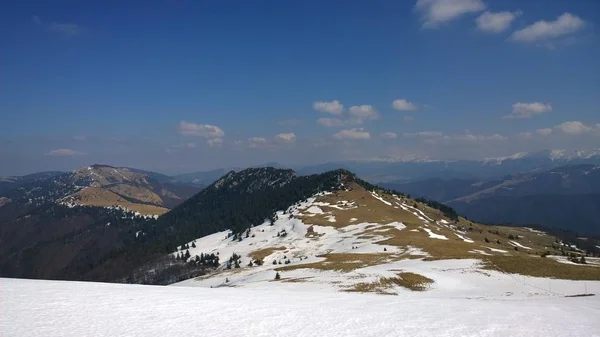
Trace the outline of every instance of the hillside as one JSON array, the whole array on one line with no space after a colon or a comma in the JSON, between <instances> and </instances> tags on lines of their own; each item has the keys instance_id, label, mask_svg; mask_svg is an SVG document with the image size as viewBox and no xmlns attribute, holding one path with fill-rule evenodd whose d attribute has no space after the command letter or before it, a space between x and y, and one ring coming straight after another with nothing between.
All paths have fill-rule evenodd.
<instances>
[{"instance_id":1,"label":"hillside","mask_svg":"<svg viewBox=\"0 0 600 337\"><path fill-rule=\"evenodd\" d=\"M425 291L447 286L438 282L452 278L457 282L485 282L487 291L493 293L494 280L501 283L502 273L569 279L600 280L600 260L589 257L586 265L573 264L561 255L581 253L544 233L530 229L480 225L462 218L454 221L439 210L403 196L366 185L354 178L347 181L341 189L321 192L277 212L273 219L245 231L241 236L226 230L190 241L175 256L190 253L190 264L199 256L214 254L227 261L216 273L183 282L182 285L213 287L229 286L244 287L255 287L262 283L279 282L296 284L303 283L344 291L371 292L396 295L401 288L417 291ZM472 275L463 280L463 273ZM530 293L526 286L521 292Z\"/></svg>"},{"instance_id":2,"label":"hillside","mask_svg":"<svg viewBox=\"0 0 600 337\"><path fill-rule=\"evenodd\" d=\"M160 215L199 191L200 187L172 181L169 177L156 173L126 168L119 168L106 165L92 165L67 173L52 172L20 177L10 178L16 182L11 185L5 185L4 190L0 192L0 197L4 197L7 202L31 202L39 204L47 202L56 202L71 206L78 205L104 207L118 206L145 215Z\"/></svg>"},{"instance_id":3,"label":"hillside","mask_svg":"<svg viewBox=\"0 0 600 337\"><path fill-rule=\"evenodd\" d=\"M600 166L589 165L564 166L541 172L516 174L507 176L500 179L485 180L463 179L431 179L403 184L394 183L382 184L387 187L404 191L411 195L424 197L448 204L464 215L471 219L488 223L534 224L576 231L586 234L600 234L600 219L598 211L600 207Z\"/></svg>"},{"instance_id":4,"label":"hillside","mask_svg":"<svg viewBox=\"0 0 600 337\"><path fill-rule=\"evenodd\" d=\"M13 215L7 226L12 231L1 236L4 242L24 228L20 238L3 252L0 276L11 276L165 284L181 281L188 285L207 286L246 286L271 283L279 272L279 282L315 284L337 290L394 294L402 288L417 291L439 289L441 280L450 278L458 282L482 282L481 277L497 281L504 273L528 275L537 278L600 280L599 251L592 245L587 252L552 236L532 229L486 226L458 217L451 208L423 199L415 200L399 193L381 189L362 180L347 170L337 170L318 175L298 176L292 169L252 168L228 173L203 190L155 220L121 214L122 209L56 205L45 208L7 210L19 204L9 204L0 208ZM63 256L61 242L70 242L74 245ZM51 257L56 260L41 270L38 264ZM456 270L461 270L475 277L464 281ZM48 228L44 235L32 235L34 228ZM82 227L77 217L85 216L88 224ZM92 214L100 210L113 213ZM494 281L485 283L492 289ZM587 263L579 264L582 256Z\"/></svg>"}]
</instances>

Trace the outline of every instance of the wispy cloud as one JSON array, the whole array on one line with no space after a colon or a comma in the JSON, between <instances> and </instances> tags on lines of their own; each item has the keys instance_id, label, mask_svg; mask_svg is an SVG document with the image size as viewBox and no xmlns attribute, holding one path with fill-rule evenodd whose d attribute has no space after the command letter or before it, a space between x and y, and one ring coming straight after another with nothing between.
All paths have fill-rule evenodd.
<instances>
[{"instance_id":1,"label":"wispy cloud","mask_svg":"<svg viewBox=\"0 0 600 337\"><path fill-rule=\"evenodd\" d=\"M551 21L540 20L520 30L516 31L511 35L510 40L517 42L525 42L523 43L531 42L546 41L552 39L566 36L574 33L582 29L585 25L585 21L577 16L570 13L564 13L555 20Z\"/></svg>"},{"instance_id":2,"label":"wispy cloud","mask_svg":"<svg viewBox=\"0 0 600 337\"><path fill-rule=\"evenodd\" d=\"M521 11L509 12L511 11L493 12L486 11L482 14L476 19L476 26L478 30L483 32L490 33L500 33L507 30L515 19L523 13Z\"/></svg>"},{"instance_id":3,"label":"wispy cloud","mask_svg":"<svg viewBox=\"0 0 600 337\"><path fill-rule=\"evenodd\" d=\"M537 102L527 103L518 102L518 103L513 104L513 111L509 114L502 117L505 119L527 119L531 118L536 115L542 114L549 111L552 111L552 107L550 104Z\"/></svg>"},{"instance_id":4,"label":"wispy cloud","mask_svg":"<svg viewBox=\"0 0 600 337\"><path fill-rule=\"evenodd\" d=\"M415 7L416 11L420 13L423 28L434 28L438 27L442 24L456 19L466 14L480 12L486 9L485 4L480 0L417 0Z\"/></svg>"},{"instance_id":5,"label":"wispy cloud","mask_svg":"<svg viewBox=\"0 0 600 337\"><path fill-rule=\"evenodd\" d=\"M370 133L366 131L365 132L363 128L355 128L353 129L343 130L337 133L332 136L334 139L341 140L368 140L371 138Z\"/></svg>"},{"instance_id":6,"label":"wispy cloud","mask_svg":"<svg viewBox=\"0 0 600 337\"><path fill-rule=\"evenodd\" d=\"M218 148L222 147L224 140L223 142L223 138L212 138L207 140L207 143L209 146Z\"/></svg>"},{"instance_id":7,"label":"wispy cloud","mask_svg":"<svg viewBox=\"0 0 600 337\"><path fill-rule=\"evenodd\" d=\"M326 127L340 127L344 126L348 123L347 122L341 119L337 118L320 118L315 122L319 125Z\"/></svg>"},{"instance_id":8,"label":"wispy cloud","mask_svg":"<svg viewBox=\"0 0 600 337\"><path fill-rule=\"evenodd\" d=\"M381 134L380 137L384 139L395 139L399 136L396 133L392 132L385 132Z\"/></svg>"},{"instance_id":9,"label":"wispy cloud","mask_svg":"<svg viewBox=\"0 0 600 337\"><path fill-rule=\"evenodd\" d=\"M61 36L69 38L70 37L75 37L80 35L83 33L83 29L80 25L72 23L64 23L52 22L48 24L43 22L39 16L33 16L32 20L35 24Z\"/></svg>"},{"instance_id":10,"label":"wispy cloud","mask_svg":"<svg viewBox=\"0 0 600 337\"><path fill-rule=\"evenodd\" d=\"M249 147L253 148L257 148L266 146L268 143L267 139L263 137L252 137L248 139L248 143Z\"/></svg>"},{"instance_id":11,"label":"wispy cloud","mask_svg":"<svg viewBox=\"0 0 600 337\"><path fill-rule=\"evenodd\" d=\"M536 134L544 136L550 135L552 133L552 129L550 128L544 128L536 130Z\"/></svg>"},{"instance_id":12,"label":"wispy cloud","mask_svg":"<svg viewBox=\"0 0 600 337\"><path fill-rule=\"evenodd\" d=\"M70 149L63 148L61 149L55 149L50 151L45 154L48 156L55 156L66 157L79 156L86 155L86 153Z\"/></svg>"},{"instance_id":13,"label":"wispy cloud","mask_svg":"<svg viewBox=\"0 0 600 337\"><path fill-rule=\"evenodd\" d=\"M222 138L225 134L223 130L217 126L206 124L197 124L184 121L181 121L179 125L179 131L181 135L188 136L196 136L208 138Z\"/></svg>"}]
</instances>

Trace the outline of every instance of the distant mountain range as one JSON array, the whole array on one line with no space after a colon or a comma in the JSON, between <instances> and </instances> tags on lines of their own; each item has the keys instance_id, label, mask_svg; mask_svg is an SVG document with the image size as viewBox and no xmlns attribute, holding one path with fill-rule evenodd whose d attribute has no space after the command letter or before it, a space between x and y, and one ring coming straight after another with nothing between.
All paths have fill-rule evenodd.
<instances>
[{"instance_id":1,"label":"distant mountain range","mask_svg":"<svg viewBox=\"0 0 600 337\"><path fill-rule=\"evenodd\" d=\"M298 170L298 174L308 174L317 173L340 167L353 171L362 178L374 183L388 182L403 183L431 178L458 179L483 179L498 178L506 175L529 172L539 172L566 165L589 164L600 165L600 149L583 151L548 150L530 153L518 153L511 156L485 159L481 160L459 160L449 161L415 157L415 156L394 158L387 157L370 160L334 162L304 167Z\"/></svg>"},{"instance_id":2,"label":"distant mountain range","mask_svg":"<svg viewBox=\"0 0 600 337\"><path fill-rule=\"evenodd\" d=\"M487 179L467 179L433 178L407 183L384 183L383 186L401 191L411 195L433 199L453 207L459 213L471 219L487 223L535 224L577 231L586 234L600 234L600 165L583 164L563 166L544 171L513 174L501 178Z\"/></svg>"}]
</instances>

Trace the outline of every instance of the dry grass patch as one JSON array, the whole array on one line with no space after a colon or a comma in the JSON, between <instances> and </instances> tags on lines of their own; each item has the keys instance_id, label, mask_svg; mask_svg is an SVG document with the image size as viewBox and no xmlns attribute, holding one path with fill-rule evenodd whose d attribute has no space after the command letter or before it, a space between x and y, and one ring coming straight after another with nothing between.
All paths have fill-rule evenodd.
<instances>
[{"instance_id":1,"label":"dry grass patch","mask_svg":"<svg viewBox=\"0 0 600 337\"><path fill-rule=\"evenodd\" d=\"M329 226L338 228L347 226L354 223L368 222L377 223L387 223L395 221L406 223L419 224L423 223L416 216L409 212L389 206L376 199L366 190L359 185L351 184L352 190L348 191L338 191L332 194L318 197L316 201L336 205L338 201L343 200L355 203L358 207L344 210L340 210L333 207L323 206L318 206L326 213L313 216L299 216L305 223L323 226ZM331 222L327 220L330 215L335 216L336 222ZM353 218L359 219L354 222L349 221Z\"/></svg>"},{"instance_id":2,"label":"dry grass patch","mask_svg":"<svg viewBox=\"0 0 600 337\"><path fill-rule=\"evenodd\" d=\"M431 279L422 275L410 272L402 272L398 274L398 278L394 278L394 284L396 284L414 291L424 291L428 289L430 285L434 283L434 280Z\"/></svg>"},{"instance_id":3,"label":"dry grass patch","mask_svg":"<svg viewBox=\"0 0 600 337\"><path fill-rule=\"evenodd\" d=\"M160 215L166 213L168 209L160 206L137 203L133 203L125 199L113 192L97 187L88 187L74 194L73 198L78 201L81 205L85 205L103 207L109 207L119 205L127 208L133 211L136 211L142 214Z\"/></svg>"},{"instance_id":4,"label":"dry grass patch","mask_svg":"<svg viewBox=\"0 0 600 337\"><path fill-rule=\"evenodd\" d=\"M152 204L157 205L162 205L163 201L161 197L152 191L146 188L142 187L135 186L127 184L117 184L109 187L108 190L120 195L138 200L144 203Z\"/></svg>"},{"instance_id":5,"label":"dry grass patch","mask_svg":"<svg viewBox=\"0 0 600 337\"><path fill-rule=\"evenodd\" d=\"M600 268L591 266L581 265L582 266L560 263L552 259L530 256L486 256L484 260L484 269L495 270L503 272L539 277L547 277L560 279L579 280L600 280Z\"/></svg>"},{"instance_id":6,"label":"dry grass patch","mask_svg":"<svg viewBox=\"0 0 600 337\"><path fill-rule=\"evenodd\" d=\"M343 290L349 292L372 292L380 294L395 295L393 291L394 287L398 286L409 289L413 291L426 291L434 281L431 279L419 274L408 272L401 272L397 277L385 278L381 278L376 282L359 282Z\"/></svg>"},{"instance_id":7,"label":"dry grass patch","mask_svg":"<svg viewBox=\"0 0 600 337\"><path fill-rule=\"evenodd\" d=\"M402 254L368 253L359 253L355 254L349 253L332 253L319 256L325 258L326 260L318 262L294 265L283 266L275 269L277 271L287 271L301 269L313 269L335 271L344 272L348 272L365 267L387 263L402 259Z\"/></svg>"},{"instance_id":8,"label":"dry grass patch","mask_svg":"<svg viewBox=\"0 0 600 337\"><path fill-rule=\"evenodd\" d=\"M257 250L253 252L252 252L248 255L254 260L262 260L276 251L284 250L288 248L281 246L279 247L273 247Z\"/></svg>"}]
</instances>

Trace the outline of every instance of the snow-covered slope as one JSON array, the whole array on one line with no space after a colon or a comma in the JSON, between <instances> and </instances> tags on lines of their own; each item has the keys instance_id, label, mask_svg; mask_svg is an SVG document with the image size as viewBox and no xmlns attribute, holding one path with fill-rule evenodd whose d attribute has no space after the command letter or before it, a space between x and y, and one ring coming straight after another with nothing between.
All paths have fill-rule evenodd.
<instances>
[{"instance_id":1,"label":"snow-covered slope","mask_svg":"<svg viewBox=\"0 0 600 337\"><path fill-rule=\"evenodd\" d=\"M473 298L439 298L435 296L381 296L364 294L326 293L303 289L292 291L276 288L270 290L225 288L209 289L73 282L0 279L2 294L2 306L0 317L0 330L5 337L151 336L223 336L227 337L284 336L375 336L379 337L424 336L545 336L600 336L600 301L598 297L496 300Z\"/></svg>"},{"instance_id":2,"label":"snow-covered slope","mask_svg":"<svg viewBox=\"0 0 600 337\"><path fill-rule=\"evenodd\" d=\"M455 221L447 218L439 211L405 197L378 191L369 191L356 184L350 184L348 189L334 192L323 192L276 213L272 222L268 219L237 237L227 230L196 239L186 244L190 249L181 248L173 256L189 251L189 263L193 263L197 256L214 254L218 256L221 264L218 270L207 275L177 283L178 286L271 288L275 287L368 292L402 295L414 291L423 291L445 297L482 297L486 298L577 295L600 291L600 281L578 281L553 279L549 277L600 280L600 262L590 257L587 265L566 267L550 259L543 259L535 253L552 249L554 239L544 233L515 228L486 227L461 219ZM540 274L535 270L539 268L557 268L548 274ZM522 265L526 267L519 269L514 268ZM585 275L576 274L582 270Z\"/></svg>"}]
</instances>

